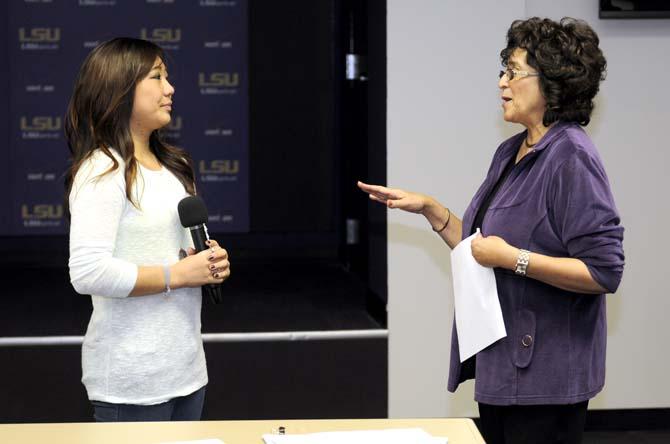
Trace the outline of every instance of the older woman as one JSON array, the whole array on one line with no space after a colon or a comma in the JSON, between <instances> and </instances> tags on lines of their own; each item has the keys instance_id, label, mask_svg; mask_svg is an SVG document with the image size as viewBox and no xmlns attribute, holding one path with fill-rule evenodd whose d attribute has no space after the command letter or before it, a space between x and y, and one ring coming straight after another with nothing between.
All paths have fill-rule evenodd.
<instances>
[{"instance_id":1,"label":"older woman","mask_svg":"<svg viewBox=\"0 0 670 444\"><path fill-rule=\"evenodd\" d=\"M499 79L504 120L524 125L525 130L502 143L497 149L487 175L461 219L428 195L358 183L372 200L407 211L422 214L451 248L480 228L483 234L472 241L472 255L481 265L493 268L508 335L461 365L456 330L452 333L451 361L448 390L454 391L463 380L475 377L475 399L479 404L483 435L488 443L580 443L588 401L603 388L605 373L606 326L605 294L616 292L624 267L623 230L599 153L582 127L588 124L606 64L596 33L584 22L567 18L557 22L547 19L533 18L512 23L501 57L504 68Z\"/></svg>"}]
</instances>

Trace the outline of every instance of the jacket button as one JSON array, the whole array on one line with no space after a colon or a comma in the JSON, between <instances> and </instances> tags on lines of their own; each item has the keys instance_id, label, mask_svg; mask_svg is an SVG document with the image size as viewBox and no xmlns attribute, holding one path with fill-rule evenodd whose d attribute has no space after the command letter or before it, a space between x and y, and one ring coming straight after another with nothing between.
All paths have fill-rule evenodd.
<instances>
[{"instance_id":1,"label":"jacket button","mask_svg":"<svg viewBox=\"0 0 670 444\"><path fill-rule=\"evenodd\" d=\"M527 334L528 335L524 335L521 341L521 342L524 347L528 347L532 345L533 339L533 337L532 336Z\"/></svg>"}]
</instances>

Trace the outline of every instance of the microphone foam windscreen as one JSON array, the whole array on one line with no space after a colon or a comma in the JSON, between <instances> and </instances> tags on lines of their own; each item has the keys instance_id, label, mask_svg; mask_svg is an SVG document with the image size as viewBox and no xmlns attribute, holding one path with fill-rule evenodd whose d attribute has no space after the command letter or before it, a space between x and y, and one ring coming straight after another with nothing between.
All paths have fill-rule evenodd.
<instances>
[{"instance_id":1,"label":"microphone foam windscreen","mask_svg":"<svg viewBox=\"0 0 670 444\"><path fill-rule=\"evenodd\" d=\"M198 196L190 196L181 200L178 205L178 213L182 226L187 228L207 223L208 219L208 214L206 206L203 200Z\"/></svg>"}]
</instances>

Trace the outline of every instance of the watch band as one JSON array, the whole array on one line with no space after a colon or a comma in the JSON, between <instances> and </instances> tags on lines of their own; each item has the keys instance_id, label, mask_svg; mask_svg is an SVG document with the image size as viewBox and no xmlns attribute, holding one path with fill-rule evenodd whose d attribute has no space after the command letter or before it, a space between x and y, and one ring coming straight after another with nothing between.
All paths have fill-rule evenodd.
<instances>
[{"instance_id":1,"label":"watch band","mask_svg":"<svg viewBox=\"0 0 670 444\"><path fill-rule=\"evenodd\" d=\"M515 273L521 276L526 276L526 273L529 262L530 256L530 251L522 249L520 249L516 264Z\"/></svg>"}]
</instances>

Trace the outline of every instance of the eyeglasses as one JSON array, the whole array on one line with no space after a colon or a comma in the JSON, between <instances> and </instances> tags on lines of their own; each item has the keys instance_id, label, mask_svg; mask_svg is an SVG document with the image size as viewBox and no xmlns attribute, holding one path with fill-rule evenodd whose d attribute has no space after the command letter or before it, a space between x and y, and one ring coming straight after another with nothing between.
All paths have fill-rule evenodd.
<instances>
[{"instance_id":1,"label":"eyeglasses","mask_svg":"<svg viewBox=\"0 0 670 444\"><path fill-rule=\"evenodd\" d=\"M510 68L506 70L499 72L499 79L506 75L509 82L516 78L521 78L529 76L540 76L540 73L534 73L526 71L515 70Z\"/></svg>"}]
</instances>

